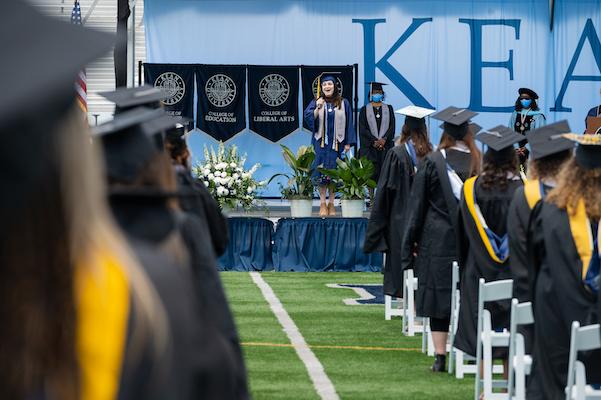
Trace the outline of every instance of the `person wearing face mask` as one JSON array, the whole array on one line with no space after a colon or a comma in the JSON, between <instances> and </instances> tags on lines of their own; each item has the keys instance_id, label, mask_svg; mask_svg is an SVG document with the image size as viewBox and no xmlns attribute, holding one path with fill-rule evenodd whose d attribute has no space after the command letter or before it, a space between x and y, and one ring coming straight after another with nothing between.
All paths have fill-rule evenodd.
<instances>
[{"instance_id":1,"label":"person wearing face mask","mask_svg":"<svg viewBox=\"0 0 601 400\"><path fill-rule=\"evenodd\" d=\"M590 134L597 134L601 133L601 105L593 107L589 110L585 119L585 125L586 129L585 133Z\"/></svg>"},{"instance_id":2,"label":"person wearing face mask","mask_svg":"<svg viewBox=\"0 0 601 400\"><path fill-rule=\"evenodd\" d=\"M352 116L352 109L348 100L342 97L335 82L333 74L321 74L318 80L317 98L311 101L304 112L304 119L308 126L312 127L312 144L316 155L313 165L314 169L313 178L319 187L320 203L320 216L332 216L336 214L334 206L335 186L327 176L321 174L317 168L320 166L327 169L335 169L337 165L336 161L344 152L348 154L352 145L356 145L356 139ZM326 191L328 192L329 201L326 207Z\"/></svg>"},{"instance_id":3,"label":"person wearing face mask","mask_svg":"<svg viewBox=\"0 0 601 400\"><path fill-rule=\"evenodd\" d=\"M361 108L359 115L358 129L360 141L359 157L365 157L373 163L375 168L372 178L377 182L379 178L384 159L388 150L393 147L393 142L395 126L395 118L392 106L384 103L383 102L385 95L382 86L386 84L376 82L369 82L370 92L370 102ZM373 197L373 189L369 188L371 200Z\"/></svg>"},{"instance_id":4,"label":"person wearing face mask","mask_svg":"<svg viewBox=\"0 0 601 400\"><path fill-rule=\"evenodd\" d=\"M518 90L519 96L515 104L515 108L510 118L509 127L519 134L525 135L528 131L540 128L546 124L546 118L539 108L536 100L539 98L536 92L528 88L521 88ZM529 150L526 148L527 140L524 140L519 143L519 147L516 149L519 158L520 168L520 173L525 174L527 166L527 162L529 155Z\"/></svg>"}]
</instances>

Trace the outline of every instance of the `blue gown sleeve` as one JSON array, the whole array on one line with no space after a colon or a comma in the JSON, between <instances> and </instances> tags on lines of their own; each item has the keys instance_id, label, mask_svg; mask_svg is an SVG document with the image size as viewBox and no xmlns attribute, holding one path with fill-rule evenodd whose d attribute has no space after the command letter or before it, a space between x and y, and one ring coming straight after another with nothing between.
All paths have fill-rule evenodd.
<instances>
[{"instance_id":1,"label":"blue gown sleeve","mask_svg":"<svg viewBox=\"0 0 601 400\"><path fill-rule=\"evenodd\" d=\"M509 125L508 127L513 130L514 129L517 116L517 112L515 111L513 111L510 117Z\"/></svg>"},{"instance_id":2,"label":"blue gown sleeve","mask_svg":"<svg viewBox=\"0 0 601 400\"><path fill-rule=\"evenodd\" d=\"M347 122L346 124L345 145L351 145L351 146L356 144L356 133L353 121L352 108L348 100L347 99L343 99L345 107L346 120Z\"/></svg>"},{"instance_id":3,"label":"blue gown sleeve","mask_svg":"<svg viewBox=\"0 0 601 400\"><path fill-rule=\"evenodd\" d=\"M546 117L541 113L542 114L537 114L534 119L534 123L532 129L537 129L542 127L546 125Z\"/></svg>"},{"instance_id":4,"label":"blue gown sleeve","mask_svg":"<svg viewBox=\"0 0 601 400\"><path fill-rule=\"evenodd\" d=\"M315 132L316 130L315 126L316 120L314 116L314 111L316 107L316 103L315 99L313 99L304 111L304 120L307 125L311 127L312 131Z\"/></svg>"}]
</instances>

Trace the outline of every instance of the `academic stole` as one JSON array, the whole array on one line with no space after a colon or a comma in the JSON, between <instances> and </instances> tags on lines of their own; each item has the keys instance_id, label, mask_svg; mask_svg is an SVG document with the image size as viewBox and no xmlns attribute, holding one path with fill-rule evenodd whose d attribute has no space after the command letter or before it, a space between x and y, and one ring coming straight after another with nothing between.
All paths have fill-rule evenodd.
<instances>
[{"instance_id":1,"label":"academic stole","mask_svg":"<svg viewBox=\"0 0 601 400\"><path fill-rule=\"evenodd\" d=\"M535 180L529 180L525 181L524 186L524 192L529 208L532 210L535 206L544 196L542 185L542 182L537 179Z\"/></svg>"},{"instance_id":2,"label":"academic stole","mask_svg":"<svg viewBox=\"0 0 601 400\"><path fill-rule=\"evenodd\" d=\"M576 207L568 205L567 210L571 233L580 259L582 263L582 280L585 281L590 265L593 254L594 244L590 221L586 214L586 210L584 200L580 199ZM601 224L599 224L597 238L599 238L599 233L601 230Z\"/></svg>"},{"instance_id":3,"label":"academic stole","mask_svg":"<svg viewBox=\"0 0 601 400\"><path fill-rule=\"evenodd\" d=\"M488 228L479 207L475 201L475 184L477 177L477 175L466 180L464 184L464 197L469 211L478 231L480 237L491 259L500 264L504 264L508 258L508 254L502 259L498 256L494 248L486 231Z\"/></svg>"}]
</instances>

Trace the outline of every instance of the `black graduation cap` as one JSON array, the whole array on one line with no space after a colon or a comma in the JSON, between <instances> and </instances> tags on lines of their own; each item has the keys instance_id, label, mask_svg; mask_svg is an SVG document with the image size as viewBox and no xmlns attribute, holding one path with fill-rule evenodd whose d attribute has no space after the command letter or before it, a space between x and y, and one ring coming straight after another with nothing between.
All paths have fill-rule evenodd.
<instances>
[{"instance_id":1,"label":"black graduation cap","mask_svg":"<svg viewBox=\"0 0 601 400\"><path fill-rule=\"evenodd\" d=\"M469 122L468 124L468 128L469 132L471 132L474 137L475 137L477 133L479 133L482 129L482 127L476 123L472 122ZM444 130L444 123L442 124L440 124L439 127Z\"/></svg>"},{"instance_id":2,"label":"black graduation cap","mask_svg":"<svg viewBox=\"0 0 601 400\"><path fill-rule=\"evenodd\" d=\"M161 151L153 141L151 137L156 133L158 129L164 127L161 123L166 115L163 110L140 107L119 114L111 121L96 127L92 131L94 136L100 139L104 152L107 174L110 179L124 183L129 183L133 182L141 170L154 155Z\"/></svg>"},{"instance_id":3,"label":"black graduation cap","mask_svg":"<svg viewBox=\"0 0 601 400\"><path fill-rule=\"evenodd\" d=\"M575 133L568 133L554 136L554 139L564 138L572 141L578 143L575 154L575 160L580 166L586 169L596 169L601 168L601 135L592 135L588 134L584 135L580 135Z\"/></svg>"},{"instance_id":4,"label":"black graduation cap","mask_svg":"<svg viewBox=\"0 0 601 400\"><path fill-rule=\"evenodd\" d=\"M558 137L554 139L554 137L562 134L571 132L568 122L564 120L551 124L547 125L532 131L527 132L526 136L531 148L530 156L535 160L568 150L575 148L575 142L562 137Z\"/></svg>"},{"instance_id":5,"label":"black graduation cap","mask_svg":"<svg viewBox=\"0 0 601 400\"><path fill-rule=\"evenodd\" d=\"M380 91L384 92L383 87L384 86L388 84L384 83L372 81L373 82L367 82L366 85L369 85L370 89L369 91L371 95L374 91Z\"/></svg>"},{"instance_id":6,"label":"black graduation cap","mask_svg":"<svg viewBox=\"0 0 601 400\"><path fill-rule=\"evenodd\" d=\"M479 114L468 109L451 106L434 114L430 117L444 122L443 127L444 131L457 140L460 140L469 132L468 127L468 120Z\"/></svg>"},{"instance_id":7,"label":"black graduation cap","mask_svg":"<svg viewBox=\"0 0 601 400\"><path fill-rule=\"evenodd\" d=\"M476 139L488 146L487 154L496 162L503 162L509 160L515 156L514 144L526 139L523 135L517 133L511 129L502 125L500 125L488 130L484 130L477 135Z\"/></svg>"},{"instance_id":8,"label":"black graduation cap","mask_svg":"<svg viewBox=\"0 0 601 400\"><path fill-rule=\"evenodd\" d=\"M117 90L108 92L100 92L99 94L115 104L116 106L116 114L138 106L144 106L154 108L158 108L162 105L160 102L168 97L161 89L148 85L144 85L133 88L118 88Z\"/></svg>"},{"instance_id":9,"label":"black graduation cap","mask_svg":"<svg viewBox=\"0 0 601 400\"><path fill-rule=\"evenodd\" d=\"M536 92L528 88L520 88L518 91L518 92L520 96L525 94L529 96L530 98L535 100L539 98L539 97Z\"/></svg>"},{"instance_id":10,"label":"black graduation cap","mask_svg":"<svg viewBox=\"0 0 601 400\"><path fill-rule=\"evenodd\" d=\"M21 0L0 1L0 42L2 89L0 93L0 133L1 137L0 158L2 165L0 182L0 193L6 194L0 201L0 210L9 211L15 204L21 204L24 197L38 186L39 181L44 179L51 156L49 152L57 139L48 133L65 115L70 106L74 105L75 95L74 85L78 72L88 63L110 50L114 42L112 35L91 30L42 15L32 6ZM24 150L28 154L25 161L23 154Z\"/></svg>"},{"instance_id":11,"label":"black graduation cap","mask_svg":"<svg viewBox=\"0 0 601 400\"><path fill-rule=\"evenodd\" d=\"M326 80L332 80L334 83L335 89L335 93L338 91L336 83L337 83L336 77L342 73L338 72L321 72L317 77L317 89L316 96L318 99L321 95L321 83Z\"/></svg>"}]
</instances>

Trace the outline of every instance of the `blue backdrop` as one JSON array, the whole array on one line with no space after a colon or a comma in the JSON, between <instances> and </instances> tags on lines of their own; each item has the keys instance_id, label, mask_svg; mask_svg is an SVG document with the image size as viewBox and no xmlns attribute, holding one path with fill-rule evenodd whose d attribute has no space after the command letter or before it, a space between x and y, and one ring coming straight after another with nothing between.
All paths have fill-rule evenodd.
<instances>
[{"instance_id":1,"label":"blue backdrop","mask_svg":"<svg viewBox=\"0 0 601 400\"><path fill-rule=\"evenodd\" d=\"M336 65L359 64L359 107L365 102L364 81L376 80L387 83L387 100L395 109L411 104L436 108L452 105L470 108L481 113L473 120L486 128L507 123L520 86L531 87L541 96L539 103L550 122L568 118L573 131L584 131L584 118L588 109L600 103L601 73L601 7L598 0L556 0L555 21L550 31L549 0L416 0L396 1L346 0L342 1L284 0L145 0L145 18L147 61L155 63L188 63L286 65ZM278 145L246 130L228 141L248 153L248 163L260 162L263 167L258 174L261 179L285 169ZM189 142L195 157L202 157L203 144L216 145L212 138L197 130L191 136ZM279 142L294 148L310 142L310 134L300 129ZM436 144L441 136L436 121L430 121L432 142ZM274 185L262 193L267 196L279 196L278 187ZM402 118L397 118L398 133Z\"/></svg>"}]
</instances>

